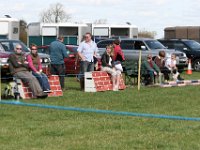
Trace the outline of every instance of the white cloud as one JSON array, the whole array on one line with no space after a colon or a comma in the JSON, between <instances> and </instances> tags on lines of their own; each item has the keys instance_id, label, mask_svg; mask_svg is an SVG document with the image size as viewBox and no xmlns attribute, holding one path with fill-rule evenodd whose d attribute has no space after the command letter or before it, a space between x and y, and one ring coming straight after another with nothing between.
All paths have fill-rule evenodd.
<instances>
[{"instance_id":1,"label":"white cloud","mask_svg":"<svg viewBox=\"0 0 200 150\"><path fill-rule=\"evenodd\" d=\"M0 16L7 14L11 15L13 17L20 19L22 18L28 22L28 23L38 21L39 19L39 13L44 9L49 7L49 5L58 2L62 3L65 7L67 12L69 12L72 16L72 20L78 22L85 19L85 22L92 22L98 19L107 19L109 23L124 23L128 21L136 25L141 29L144 28L148 29L152 31L156 31L160 34L163 34L163 29L168 25L196 25L200 25L200 12L199 14L200 6L200 0L190 1L192 0L181 0L183 1L175 0L57 0L59 1L51 0L43 0L39 3L34 0L29 0L25 1L23 0L19 0L15 3L13 3L13 0L1 0L0 6L1 10L0 12Z\"/></svg>"},{"instance_id":2,"label":"white cloud","mask_svg":"<svg viewBox=\"0 0 200 150\"><path fill-rule=\"evenodd\" d=\"M159 5L163 5L167 3L167 0L150 0L150 4L152 2L154 4Z\"/></svg>"},{"instance_id":3,"label":"white cloud","mask_svg":"<svg viewBox=\"0 0 200 150\"><path fill-rule=\"evenodd\" d=\"M12 6L12 10L17 11L21 11L25 9L26 5L25 3L16 3L18 4L13 4Z\"/></svg>"},{"instance_id":4,"label":"white cloud","mask_svg":"<svg viewBox=\"0 0 200 150\"><path fill-rule=\"evenodd\" d=\"M140 16L151 17L157 17L158 15L159 14L155 11L142 11L138 13Z\"/></svg>"}]
</instances>

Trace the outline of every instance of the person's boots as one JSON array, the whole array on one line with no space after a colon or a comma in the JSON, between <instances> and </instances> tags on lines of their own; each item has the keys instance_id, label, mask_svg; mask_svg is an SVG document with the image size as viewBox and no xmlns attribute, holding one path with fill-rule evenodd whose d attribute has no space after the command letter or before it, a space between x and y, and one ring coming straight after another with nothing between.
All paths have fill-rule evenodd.
<instances>
[{"instance_id":1,"label":"person's boots","mask_svg":"<svg viewBox=\"0 0 200 150\"><path fill-rule=\"evenodd\" d=\"M81 78L80 81L80 86L81 90L85 91L84 90L84 78Z\"/></svg>"},{"instance_id":2,"label":"person's boots","mask_svg":"<svg viewBox=\"0 0 200 150\"><path fill-rule=\"evenodd\" d=\"M177 79L181 81L185 80L184 79L180 77L182 76L178 75Z\"/></svg>"}]
</instances>

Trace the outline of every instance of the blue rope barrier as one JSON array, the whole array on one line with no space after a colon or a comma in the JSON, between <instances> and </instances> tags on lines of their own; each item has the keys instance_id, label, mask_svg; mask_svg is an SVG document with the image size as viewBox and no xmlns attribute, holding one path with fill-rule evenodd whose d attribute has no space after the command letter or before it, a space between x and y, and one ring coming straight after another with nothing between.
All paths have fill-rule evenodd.
<instances>
[{"instance_id":1,"label":"blue rope barrier","mask_svg":"<svg viewBox=\"0 0 200 150\"><path fill-rule=\"evenodd\" d=\"M74 111L88 113L109 114L107 115L129 116L138 117L152 118L163 119L177 120L192 121L200 121L200 118L191 117L177 116L164 115L154 114L141 113L127 112L118 111L106 110L93 109L85 108L68 107L60 106L48 105L42 104L26 103L18 101L10 101L2 100L1 102L0 100L0 104L15 105L23 106L36 107L48 109L65 110L70 111Z\"/></svg>"}]
</instances>

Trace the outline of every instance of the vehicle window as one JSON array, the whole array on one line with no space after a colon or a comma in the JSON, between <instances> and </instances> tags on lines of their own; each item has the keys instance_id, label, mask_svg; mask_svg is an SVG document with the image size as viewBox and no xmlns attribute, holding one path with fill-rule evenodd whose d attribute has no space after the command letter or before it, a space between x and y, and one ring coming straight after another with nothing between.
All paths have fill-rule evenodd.
<instances>
[{"instance_id":1,"label":"vehicle window","mask_svg":"<svg viewBox=\"0 0 200 150\"><path fill-rule=\"evenodd\" d=\"M49 54L49 48L38 48L38 53L40 53Z\"/></svg>"},{"instance_id":2,"label":"vehicle window","mask_svg":"<svg viewBox=\"0 0 200 150\"><path fill-rule=\"evenodd\" d=\"M183 50L186 46L181 42L175 42L174 45L174 49L177 50Z\"/></svg>"},{"instance_id":3,"label":"vehicle window","mask_svg":"<svg viewBox=\"0 0 200 150\"><path fill-rule=\"evenodd\" d=\"M79 47L73 47L72 50L76 53L78 48Z\"/></svg>"},{"instance_id":4,"label":"vehicle window","mask_svg":"<svg viewBox=\"0 0 200 150\"><path fill-rule=\"evenodd\" d=\"M155 40L148 40L146 41L145 41L149 48L152 49L165 49L167 48L163 46L159 41Z\"/></svg>"},{"instance_id":5,"label":"vehicle window","mask_svg":"<svg viewBox=\"0 0 200 150\"><path fill-rule=\"evenodd\" d=\"M0 43L0 51L4 51L4 49Z\"/></svg>"},{"instance_id":6,"label":"vehicle window","mask_svg":"<svg viewBox=\"0 0 200 150\"><path fill-rule=\"evenodd\" d=\"M185 41L185 44L189 47L194 50L200 50L200 43L199 43L195 41Z\"/></svg>"},{"instance_id":7,"label":"vehicle window","mask_svg":"<svg viewBox=\"0 0 200 150\"><path fill-rule=\"evenodd\" d=\"M135 41L134 45L134 49L137 50L141 50L141 46L145 46L144 42L140 41Z\"/></svg>"},{"instance_id":8,"label":"vehicle window","mask_svg":"<svg viewBox=\"0 0 200 150\"><path fill-rule=\"evenodd\" d=\"M1 41L1 44L4 50L7 51L13 51L13 50L10 46L10 42L3 41L2 43Z\"/></svg>"},{"instance_id":9,"label":"vehicle window","mask_svg":"<svg viewBox=\"0 0 200 150\"><path fill-rule=\"evenodd\" d=\"M174 49L174 45L173 41L161 41L161 42L166 48L170 49Z\"/></svg>"},{"instance_id":10,"label":"vehicle window","mask_svg":"<svg viewBox=\"0 0 200 150\"><path fill-rule=\"evenodd\" d=\"M112 44L114 42L110 40L108 41L102 41L97 44L97 47L100 48L106 48L106 46Z\"/></svg>"},{"instance_id":11,"label":"vehicle window","mask_svg":"<svg viewBox=\"0 0 200 150\"><path fill-rule=\"evenodd\" d=\"M120 44L122 49L128 49L133 50L134 49L134 45L135 41L131 40L127 41L129 40L124 40L126 41L122 41L121 44Z\"/></svg>"}]
</instances>

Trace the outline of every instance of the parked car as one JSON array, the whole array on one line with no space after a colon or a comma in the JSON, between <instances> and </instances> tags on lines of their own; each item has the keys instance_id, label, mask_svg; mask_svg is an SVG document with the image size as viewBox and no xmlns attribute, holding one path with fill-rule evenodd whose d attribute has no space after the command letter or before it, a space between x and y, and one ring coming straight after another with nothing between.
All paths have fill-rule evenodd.
<instances>
[{"instance_id":1,"label":"parked car","mask_svg":"<svg viewBox=\"0 0 200 150\"><path fill-rule=\"evenodd\" d=\"M153 39L144 39L140 38L136 39L131 39L123 38L125 39L120 39L121 43L120 43L122 50L124 53L126 61L138 61L139 55L139 51L142 50L142 60L146 59L146 58L148 54L152 54L153 58L158 55L159 51L164 50L166 53L166 57L170 57L172 55L170 54L175 54L177 57L177 65L179 68L180 69L184 68L187 64L187 58L185 53L176 51L173 48L172 50L168 49L164 46L158 41ZM100 55L102 55L105 50L105 47L110 44L112 44L115 39L106 39L108 40L103 40L97 43L97 48L98 46ZM144 48L141 48L142 47Z\"/></svg>"},{"instance_id":2,"label":"parked car","mask_svg":"<svg viewBox=\"0 0 200 150\"><path fill-rule=\"evenodd\" d=\"M78 46L76 45L66 45L66 49L67 51L68 57L67 57L64 59L66 71L66 74L70 75L79 74L80 72L80 61L78 57L77 52ZM38 50L42 53L49 54L49 45L44 45L46 46L38 46ZM101 66L101 61L100 56L97 56L98 61L95 67L95 70L100 70Z\"/></svg>"},{"instance_id":3,"label":"parked car","mask_svg":"<svg viewBox=\"0 0 200 150\"><path fill-rule=\"evenodd\" d=\"M22 42L18 40L12 40L4 39L0 39L0 63L1 75L4 76L10 75L8 60L9 56L13 51L14 53L14 49L17 44L20 44L22 46L22 50L27 56L30 52L30 51L28 47ZM45 54L39 53L39 55L41 59L43 70L43 72L48 74L49 70L50 59L49 55Z\"/></svg>"},{"instance_id":4,"label":"parked car","mask_svg":"<svg viewBox=\"0 0 200 150\"><path fill-rule=\"evenodd\" d=\"M187 57L191 59L192 61L192 65L194 69L194 70L199 71L200 71L200 43L197 42L193 40L181 39L180 39L162 40L164 39L160 40L159 40L163 45L171 49L171 48L176 50L179 51L186 53Z\"/></svg>"}]
</instances>

